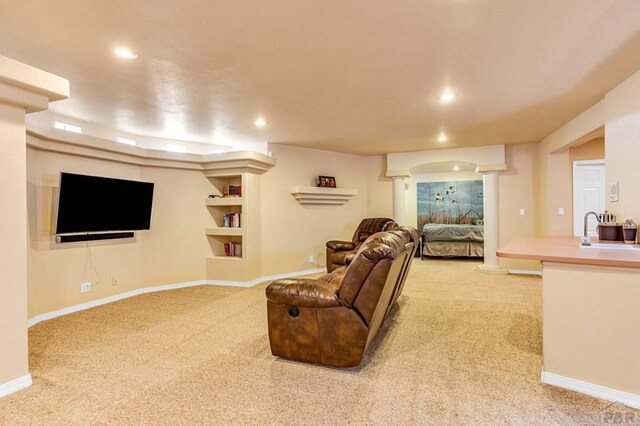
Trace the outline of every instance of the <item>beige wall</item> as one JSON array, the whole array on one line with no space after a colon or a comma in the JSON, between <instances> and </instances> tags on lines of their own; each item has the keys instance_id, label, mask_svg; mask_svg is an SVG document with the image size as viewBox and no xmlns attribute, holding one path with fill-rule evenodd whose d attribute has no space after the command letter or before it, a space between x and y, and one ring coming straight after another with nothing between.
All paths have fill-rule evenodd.
<instances>
[{"instance_id":1,"label":"beige wall","mask_svg":"<svg viewBox=\"0 0 640 426\"><path fill-rule=\"evenodd\" d=\"M640 81L640 70L605 96L605 113L606 117L605 134L606 176L607 182L619 181L619 202L607 202L607 209L618 216L622 220L631 218L640 223Z\"/></svg>"},{"instance_id":2,"label":"beige wall","mask_svg":"<svg viewBox=\"0 0 640 426\"><path fill-rule=\"evenodd\" d=\"M606 94L605 98L548 137L539 144L539 163L538 210L537 233L541 235L572 235L571 205L572 201L571 175L569 166L572 158L585 154L588 148L574 150L570 148L604 135L604 157L606 161L605 172L607 183L619 181L619 202L611 202L607 200L607 210L615 214L622 220L630 218L640 222L640 193L637 189L640 178L640 169L637 162L640 157L640 146L637 142L640 138L640 70ZM565 206L567 214L563 217L557 216L557 207ZM599 142L593 142L594 146L589 149L591 155L597 152L601 152L601 148L594 148Z\"/></svg>"},{"instance_id":3,"label":"beige wall","mask_svg":"<svg viewBox=\"0 0 640 426\"><path fill-rule=\"evenodd\" d=\"M377 165L381 165L377 156L373 159L353 155L273 144L269 149L276 159L278 165L261 177L262 220L261 247L262 276L325 267L325 242L335 239L350 240L361 219L373 213L384 213L384 201L376 196L370 197L367 191L367 182L376 180ZM339 187L358 189L359 194L342 206L310 205L302 205L295 200L290 192L292 186L315 186L318 175L334 176ZM315 262L308 262L309 256L314 256ZM386 186L381 181L380 186Z\"/></svg>"},{"instance_id":4,"label":"beige wall","mask_svg":"<svg viewBox=\"0 0 640 426\"><path fill-rule=\"evenodd\" d=\"M597 137L603 137L605 120L605 101L601 100L553 133L547 137L538 144L538 171L536 220L535 225L537 235L571 236L573 232L572 205L572 186L569 148L580 145ZM565 213L564 217L558 214L558 208L565 208Z\"/></svg>"},{"instance_id":5,"label":"beige wall","mask_svg":"<svg viewBox=\"0 0 640 426\"><path fill-rule=\"evenodd\" d=\"M572 164L573 161L596 160L605 159L605 141L604 137L599 137L580 145L569 148L569 159ZM572 170L572 165L570 163L571 170Z\"/></svg>"},{"instance_id":6,"label":"beige wall","mask_svg":"<svg viewBox=\"0 0 640 426\"><path fill-rule=\"evenodd\" d=\"M27 180L29 229L28 272L29 317L143 287L200 280L205 279L206 258L212 255L204 229L214 223L203 201L212 190L210 182L201 172L123 164L117 162L42 151L29 148L27 152ZM277 145L271 148L279 164L257 180L262 201L258 214L262 225L258 238L251 238L260 242L257 271L263 276L324 267L324 243L331 239L349 239L362 218L369 215L386 215L391 209L391 183L384 176L384 156L364 157ZM151 230L137 232L136 240L57 244L54 237L59 176L61 171L155 182L155 188ZM290 187L298 185L314 185L317 174L335 176L339 186L358 189L359 194L343 206L302 206L290 195ZM84 280L93 282L92 292L80 293L79 287ZM308 262L309 255L316 257L314 262ZM111 285L115 278L118 286Z\"/></svg>"},{"instance_id":7,"label":"beige wall","mask_svg":"<svg viewBox=\"0 0 640 426\"><path fill-rule=\"evenodd\" d=\"M384 217L393 218L393 184L392 179L386 177L387 164L386 156L375 156L363 157L362 161L364 162L366 168L367 190L367 201L366 208L368 216L373 217Z\"/></svg>"},{"instance_id":8,"label":"beige wall","mask_svg":"<svg viewBox=\"0 0 640 426\"><path fill-rule=\"evenodd\" d=\"M210 189L208 179L200 172L134 166L103 160L85 158L27 149L27 181L29 226L28 285L29 317L124 292L148 286L191 281L204 279L205 258L209 249L204 232L209 215L203 203ZM60 171L155 182L151 230L137 232L135 241L124 240L107 242L56 244L54 238L59 175ZM83 281L92 281L92 292L80 293L79 288ZM91 258L96 269L86 262ZM114 278L119 282L116 286L111 285Z\"/></svg>"},{"instance_id":9,"label":"beige wall","mask_svg":"<svg viewBox=\"0 0 640 426\"><path fill-rule=\"evenodd\" d=\"M507 170L499 174L499 247L503 246L509 242L518 238L531 237L535 235L536 198L538 179L538 144L520 144L516 145L507 145L505 155ZM541 270L540 263L536 261L500 258L500 265L504 268L526 270ZM526 215L520 216L520 209L524 209Z\"/></svg>"},{"instance_id":10,"label":"beige wall","mask_svg":"<svg viewBox=\"0 0 640 426\"><path fill-rule=\"evenodd\" d=\"M25 113L24 109L0 104L0 219L0 268L2 275L0 282L0 385L24 376L28 374L27 315L27 289L26 234L27 224L26 199L24 184L26 175L25 160L25 134L24 125Z\"/></svg>"}]
</instances>

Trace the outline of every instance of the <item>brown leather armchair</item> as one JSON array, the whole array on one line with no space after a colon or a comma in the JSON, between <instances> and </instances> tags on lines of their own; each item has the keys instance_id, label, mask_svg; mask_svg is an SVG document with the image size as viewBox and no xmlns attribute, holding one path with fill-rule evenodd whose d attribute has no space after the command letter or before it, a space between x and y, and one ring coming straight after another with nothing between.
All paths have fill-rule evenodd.
<instances>
[{"instance_id":1,"label":"brown leather armchair","mask_svg":"<svg viewBox=\"0 0 640 426\"><path fill-rule=\"evenodd\" d=\"M296 278L273 281L266 290L270 347L273 355L293 360L317 363L337 367L351 367L359 365L365 351L372 341L401 292L416 249L419 235L415 228L401 227L388 232L376 233L365 241L349 265L315 279Z\"/></svg>"},{"instance_id":2,"label":"brown leather armchair","mask_svg":"<svg viewBox=\"0 0 640 426\"><path fill-rule=\"evenodd\" d=\"M388 218L364 218L361 222L355 232L351 241L345 241L331 240L326 243L326 258L327 272L331 272L340 267L348 264L353 258L364 241L370 236L375 233L390 230L398 225L393 220Z\"/></svg>"}]
</instances>

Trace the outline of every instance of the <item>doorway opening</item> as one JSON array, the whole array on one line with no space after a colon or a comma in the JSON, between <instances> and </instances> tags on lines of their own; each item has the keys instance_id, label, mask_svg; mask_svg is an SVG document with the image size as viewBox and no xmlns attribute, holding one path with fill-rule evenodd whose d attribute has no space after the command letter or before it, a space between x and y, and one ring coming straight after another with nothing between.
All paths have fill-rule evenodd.
<instances>
[{"instance_id":1,"label":"doorway opening","mask_svg":"<svg viewBox=\"0 0 640 426\"><path fill-rule=\"evenodd\" d=\"M605 210L605 159L599 160L591 160L573 161L573 236L583 236L584 216L588 211L593 211L599 214ZM591 215L588 220L588 235L593 237L597 236L597 220Z\"/></svg>"}]
</instances>

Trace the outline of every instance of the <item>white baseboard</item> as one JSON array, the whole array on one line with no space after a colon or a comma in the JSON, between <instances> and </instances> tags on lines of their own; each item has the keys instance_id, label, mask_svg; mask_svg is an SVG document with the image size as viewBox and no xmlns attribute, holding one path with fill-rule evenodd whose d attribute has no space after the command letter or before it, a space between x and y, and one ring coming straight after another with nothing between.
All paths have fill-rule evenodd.
<instances>
[{"instance_id":1,"label":"white baseboard","mask_svg":"<svg viewBox=\"0 0 640 426\"><path fill-rule=\"evenodd\" d=\"M320 268L295 272L266 276L260 277L249 282L232 281L208 280L201 280L179 283L162 285L142 288L114 295L50 312L34 316L28 320L28 328L44 321L66 315L88 309L143 294L202 285L213 285L243 287L248 288L265 281L323 272L325 268Z\"/></svg>"},{"instance_id":2,"label":"white baseboard","mask_svg":"<svg viewBox=\"0 0 640 426\"><path fill-rule=\"evenodd\" d=\"M31 374L27 374L23 376L3 384L0 384L0 398L8 395L31 386L33 383Z\"/></svg>"},{"instance_id":3,"label":"white baseboard","mask_svg":"<svg viewBox=\"0 0 640 426\"><path fill-rule=\"evenodd\" d=\"M251 287L263 282L268 281L272 281L278 279L288 278L293 277L318 273L322 272L326 272L326 268L319 268L315 269L312 269L301 271L265 276L250 281L245 282L237 281L208 280L207 283L209 285L232 286L239 287Z\"/></svg>"},{"instance_id":4,"label":"white baseboard","mask_svg":"<svg viewBox=\"0 0 640 426\"><path fill-rule=\"evenodd\" d=\"M619 403L634 408L640 408L640 396L599 385L594 384L547 372L543 369L541 373L541 379L542 383L564 388L598 398Z\"/></svg>"},{"instance_id":5,"label":"white baseboard","mask_svg":"<svg viewBox=\"0 0 640 426\"><path fill-rule=\"evenodd\" d=\"M207 284L206 280L195 281L164 285L142 288L106 297L81 304L71 306L66 308L38 315L28 320L28 327L30 327L44 321L73 313L110 303L143 294L155 292L182 288Z\"/></svg>"},{"instance_id":6,"label":"white baseboard","mask_svg":"<svg viewBox=\"0 0 640 426\"><path fill-rule=\"evenodd\" d=\"M509 269L508 272L509 274L522 275L533 275L542 277L543 274L542 271L536 270L525 270L513 269Z\"/></svg>"}]
</instances>

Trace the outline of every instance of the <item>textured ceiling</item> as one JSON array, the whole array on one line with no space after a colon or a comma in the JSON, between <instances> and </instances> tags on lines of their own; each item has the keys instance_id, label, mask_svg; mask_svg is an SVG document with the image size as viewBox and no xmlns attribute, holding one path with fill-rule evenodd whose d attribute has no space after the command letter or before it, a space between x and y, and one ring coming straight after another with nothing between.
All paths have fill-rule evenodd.
<instances>
[{"instance_id":1,"label":"textured ceiling","mask_svg":"<svg viewBox=\"0 0 640 426\"><path fill-rule=\"evenodd\" d=\"M640 0L402 0L327 0L319 1L243 0L126 1L110 0L0 0L0 53L70 79L72 98L52 105L55 113L111 127L133 134L205 142L254 141L284 143L359 154L369 154L438 148L538 141L602 98L603 94L640 68ZM131 62L112 56L114 46L128 46L140 55ZM444 106L436 99L446 85L459 95L453 103ZM260 130L252 123L261 114L269 124ZM451 139L442 145L435 138L443 130Z\"/></svg>"}]
</instances>

